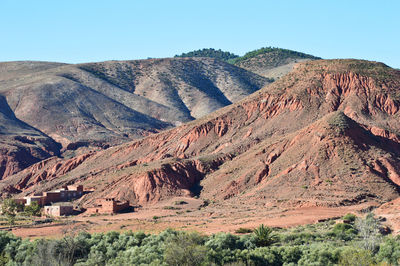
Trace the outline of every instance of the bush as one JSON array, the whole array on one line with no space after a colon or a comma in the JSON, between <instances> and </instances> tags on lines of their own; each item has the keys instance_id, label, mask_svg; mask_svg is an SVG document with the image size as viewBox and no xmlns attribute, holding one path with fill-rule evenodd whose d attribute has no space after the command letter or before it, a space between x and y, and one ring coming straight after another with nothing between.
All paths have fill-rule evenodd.
<instances>
[{"instance_id":1,"label":"bush","mask_svg":"<svg viewBox=\"0 0 400 266\"><path fill-rule=\"evenodd\" d=\"M164 206L163 209L168 210L180 210L181 208L180 207L168 206Z\"/></svg>"},{"instance_id":2,"label":"bush","mask_svg":"<svg viewBox=\"0 0 400 266\"><path fill-rule=\"evenodd\" d=\"M191 266L202 265L206 258L207 248L203 245L204 243L203 237L202 237L196 233L191 233L179 232L178 234L173 236L166 241L166 248L164 254L164 261L169 265L184 265Z\"/></svg>"},{"instance_id":3,"label":"bush","mask_svg":"<svg viewBox=\"0 0 400 266\"><path fill-rule=\"evenodd\" d=\"M335 224L332 230L332 234L338 238L343 240L347 241L351 240L356 236L357 232L353 227L352 225L344 223L337 223L339 224Z\"/></svg>"},{"instance_id":4,"label":"bush","mask_svg":"<svg viewBox=\"0 0 400 266\"><path fill-rule=\"evenodd\" d=\"M349 213L347 214L342 218L344 223L354 223L357 217L356 215Z\"/></svg>"},{"instance_id":5,"label":"bush","mask_svg":"<svg viewBox=\"0 0 400 266\"><path fill-rule=\"evenodd\" d=\"M277 265L282 265L282 259L277 249L273 249L265 247L261 247L251 250L249 250L246 255L247 261L247 265L272 265L270 266Z\"/></svg>"},{"instance_id":6,"label":"bush","mask_svg":"<svg viewBox=\"0 0 400 266\"><path fill-rule=\"evenodd\" d=\"M322 234L311 232L302 232L298 233L280 234L280 241L286 243L293 245L301 245L314 242L315 241L317 241L317 239L323 239L327 237L320 235Z\"/></svg>"},{"instance_id":7,"label":"bush","mask_svg":"<svg viewBox=\"0 0 400 266\"><path fill-rule=\"evenodd\" d=\"M178 201L175 201L174 204L177 205L181 205L188 204L186 201L182 200Z\"/></svg>"},{"instance_id":8,"label":"bush","mask_svg":"<svg viewBox=\"0 0 400 266\"><path fill-rule=\"evenodd\" d=\"M380 245L379 250L376 256L378 261L387 263L390 265L399 265L400 263L400 239L398 238L396 239L392 237L387 237L384 242Z\"/></svg>"},{"instance_id":9,"label":"bush","mask_svg":"<svg viewBox=\"0 0 400 266\"><path fill-rule=\"evenodd\" d=\"M353 249L348 249L342 252L340 256L339 265L344 266L354 266L358 265L363 266L369 266L376 265L372 255L370 251L365 250L361 249L357 249L351 248Z\"/></svg>"},{"instance_id":10,"label":"bush","mask_svg":"<svg viewBox=\"0 0 400 266\"><path fill-rule=\"evenodd\" d=\"M205 244L207 247L213 250L229 250L240 249L244 249L244 243L239 236L234 235L225 233L219 233L209 237Z\"/></svg>"},{"instance_id":11,"label":"bush","mask_svg":"<svg viewBox=\"0 0 400 266\"><path fill-rule=\"evenodd\" d=\"M237 230L236 228L235 233L239 234L243 234L252 233L253 231L253 229L247 228L240 228L238 229Z\"/></svg>"},{"instance_id":12,"label":"bush","mask_svg":"<svg viewBox=\"0 0 400 266\"><path fill-rule=\"evenodd\" d=\"M338 263L340 256L341 250L342 249L333 247L334 246L319 244L315 244L304 250L303 251L303 255L299 261L298 260L298 265L302 265L306 266L310 265L331 266L335 265Z\"/></svg>"}]
</instances>

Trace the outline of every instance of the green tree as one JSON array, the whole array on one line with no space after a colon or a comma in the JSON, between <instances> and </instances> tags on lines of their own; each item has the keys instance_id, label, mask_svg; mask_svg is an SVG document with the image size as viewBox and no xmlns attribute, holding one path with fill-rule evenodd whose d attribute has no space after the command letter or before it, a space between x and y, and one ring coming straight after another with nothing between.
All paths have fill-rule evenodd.
<instances>
[{"instance_id":1,"label":"green tree","mask_svg":"<svg viewBox=\"0 0 400 266\"><path fill-rule=\"evenodd\" d=\"M164 258L165 262L169 265L185 265L190 266L201 265L205 260L207 252L207 248L203 244L203 238L199 234L195 233L191 233L179 232L178 234L172 237L166 241L166 248L164 254Z\"/></svg>"},{"instance_id":2,"label":"green tree","mask_svg":"<svg viewBox=\"0 0 400 266\"><path fill-rule=\"evenodd\" d=\"M212 48L205 48L203 49L197 50L186 53L182 53L181 55L175 55L175 57L208 57L218 59L224 61L226 61L234 59L239 57L239 56L229 52L223 51L220 49L216 50Z\"/></svg>"},{"instance_id":3,"label":"green tree","mask_svg":"<svg viewBox=\"0 0 400 266\"><path fill-rule=\"evenodd\" d=\"M341 239L347 241L351 240L357 235L357 231L355 230L351 224L342 223L339 223L335 224L332 230L332 234Z\"/></svg>"},{"instance_id":4,"label":"green tree","mask_svg":"<svg viewBox=\"0 0 400 266\"><path fill-rule=\"evenodd\" d=\"M380 243L382 239L382 236L379 231L379 227L380 225L378 220L374 218L374 214L373 213L369 213L364 219L359 219L361 218L356 219L355 226L358 231L359 236L362 238L361 247L362 248L366 250L373 251L375 251Z\"/></svg>"},{"instance_id":5,"label":"green tree","mask_svg":"<svg viewBox=\"0 0 400 266\"><path fill-rule=\"evenodd\" d=\"M38 203L37 202L33 202L29 205L26 205L24 208L24 212L30 216L40 216L41 212L41 209Z\"/></svg>"},{"instance_id":6,"label":"green tree","mask_svg":"<svg viewBox=\"0 0 400 266\"><path fill-rule=\"evenodd\" d=\"M391 237L387 237L384 242L380 245L379 250L379 251L376 256L378 261L386 262L390 265L400 265L400 237L395 238Z\"/></svg>"},{"instance_id":7,"label":"green tree","mask_svg":"<svg viewBox=\"0 0 400 266\"><path fill-rule=\"evenodd\" d=\"M259 49L248 52L244 55L240 57L229 59L228 63L236 64L240 62L257 56L261 54L272 53L279 53L280 57L283 58L293 57L296 58L315 59L319 59L321 58L299 52L286 49L279 48L273 47L264 47Z\"/></svg>"},{"instance_id":8,"label":"green tree","mask_svg":"<svg viewBox=\"0 0 400 266\"><path fill-rule=\"evenodd\" d=\"M262 224L257 228L255 229L253 233L254 233L256 244L259 247L264 247L269 246L276 242L277 242L277 237L276 235L270 227L265 226Z\"/></svg>"},{"instance_id":9,"label":"green tree","mask_svg":"<svg viewBox=\"0 0 400 266\"><path fill-rule=\"evenodd\" d=\"M367 250L350 248L346 250L341 253L339 263L340 266L369 266L376 265L371 252Z\"/></svg>"},{"instance_id":10,"label":"green tree","mask_svg":"<svg viewBox=\"0 0 400 266\"><path fill-rule=\"evenodd\" d=\"M315 243L308 247L304 247L303 253L301 258L298 262L298 265L303 266L307 266L312 265L317 266L330 266L337 265L338 261L339 261L341 252L341 248L337 248L331 245Z\"/></svg>"},{"instance_id":11,"label":"green tree","mask_svg":"<svg viewBox=\"0 0 400 266\"><path fill-rule=\"evenodd\" d=\"M13 199L6 199L3 201L2 208L2 212L7 218L10 225L14 225L15 223L15 218L19 209L20 209L20 204L19 204Z\"/></svg>"}]
</instances>

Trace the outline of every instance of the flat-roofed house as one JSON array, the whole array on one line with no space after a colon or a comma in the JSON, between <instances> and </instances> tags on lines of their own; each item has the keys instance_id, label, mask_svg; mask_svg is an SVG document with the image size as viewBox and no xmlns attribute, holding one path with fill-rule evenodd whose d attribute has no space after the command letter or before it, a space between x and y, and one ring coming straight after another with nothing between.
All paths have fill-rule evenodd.
<instances>
[{"instance_id":1,"label":"flat-roofed house","mask_svg":"<svg viewBox=\"0 0 400 266\"><path fill-rule=\"evenodd\" d=\"M69 215L73 214L73 206L71 205L65 205L59 204L61 205L45 206L44 207L44 214L50 216L62 216Z\"/></svg>"},{"instance_id":2,"label":"flat-roofed house","mask_svg":"<svg viewBox=\"0 0 400 266\"><path fill-rule=\"evenodd\" d=\"M102 198L97 200L97 204L96 205L92 207L88 207L86 213L89 214L93 214L97 213L102 214L106 213L111 214L119 212L126 209L130 207L129 201L122 202L117 200L114 199L116 198Z\"/></svg>"},{"instance_id":3,"label":"flat-roofed house","mask_svg":"<svg viewBox=\"0 0 400 266\"><path fill-rule=\"evenodd\" d=\"M45 202L45 198L44 196L40 196L34 195L32 196L27 196L22 199L25 199L26 201L26 205L31 205L32 202L37 202L39 206L44 206Z\"/></svg>"}]
</instances>

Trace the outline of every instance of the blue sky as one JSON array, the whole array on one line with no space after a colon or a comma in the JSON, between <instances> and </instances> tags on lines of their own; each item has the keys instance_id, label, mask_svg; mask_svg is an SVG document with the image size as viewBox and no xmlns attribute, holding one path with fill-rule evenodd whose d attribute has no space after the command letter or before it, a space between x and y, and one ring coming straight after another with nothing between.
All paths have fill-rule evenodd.
<instances>
[{"instance_id":1,"label":"blue sky","mask_svg":"<svg viewBox=\"0 0 400 266\"><path fill-rule=\"evenodd\" d=\"M191 1L165 0L161 1L143 0L111 0L107 1L97 0L0 0L0 61L29 60L58 61L72 63L113 60L127 60L151 57L171 57L176 54L202 48L219 48L241 55L248 51L267 46L281 47L308 53L325 58L357 58L379 61L400 69L400 1L394 0L371 1L367 0L329 0L257 1L213 0Z\"/></svg>"}]
</instances>

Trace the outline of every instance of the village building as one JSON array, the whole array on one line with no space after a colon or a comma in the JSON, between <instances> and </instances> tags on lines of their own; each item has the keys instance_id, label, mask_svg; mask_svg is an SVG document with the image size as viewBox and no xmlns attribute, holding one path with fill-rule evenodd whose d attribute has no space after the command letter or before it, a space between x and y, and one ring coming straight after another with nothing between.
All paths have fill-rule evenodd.
<instances>
[{"instance_id":1,"label":"village building","mask_svg":"<svg viewBox=\"0 0 400 266\"><path fill-rule=\"evenodd\" d=\"M26 202L25 205L31 205L32 202L37 202L39 206L43 206L45 203L45 197L43 196L38 195L34 195L32 196L27 196L23 198L25 201Z\"/></svg>"},{"instance_id":2,"label":"village building","mask_svg":"<svg viewBox=\"0 0 400 266\"><path fill-rule=\"evenodd\" d=\"M17 201L24 202L25 200L25 205L30 205L33 201L37 202L40 206L44 206L45 204L49 204L57 202L62 202L71 200L76 199L82 197L84 193L83 187L82 185L79 185L75 186L64 186L63 188L52 191L44 192L43 193L35 194L32 196L27 196L22 199L16 199Z\"/></svg>"},{"instance_id":3,"label":"village building","mask_svg":"<svg viewBox=\"0 0 400 266\"><path fill-rule=\"evenodd\" d=\"M115 198L103 198L97 200L96 205L92 207L88 207L86 211L86 214L112 214L117 213L126 209L130 207L129 201L122 202L120 201L115 200Z\"/></svg>"},{"instance_id":4,"label":"village building","mask_svg":"<svg viewBox=\"0 0 400 266\"><path fill-rule=\"evenodd\" d=\"M20 199L15 199L15 201L16 203L21 205L25 205L27 201L25 198L18 198Z\"/></svg>"},{"instance_id":5,"label":"village building","mask_svg":"<svg viewBox=\"0 0 400 266\"><path fill-rule=\"evenodd\" d=\"M44 206L43 214L50 216L59 216L70 215L74 213L74 209L71 203L67 202L72 200L77 199L83 196L85 192L82 185L71 185L69 186L65 186L59 189L52 191L47 191L42 193L38 193L31 196L27 196L20 199L16 199L16 201L22 204L29 205L33 202L37 202L40 206ZM120 212L127 209L131 207L128 201L123 202L119 201L114 198L102 198L97 200L93 207L88 207L85 214L112 214Z\"/></svg>"},{"instance_id":6,"label":"village building","mask_svg":"<svg viewBox=\"0 0 400 266\"><path fill-rule=\"evenodd\" d=\"M51 216L61 216L72 215L74 211L73 206L71 205L67 205L59 204L61 205L44 206L44 215Z\"/></svg>"}]
</instances>

